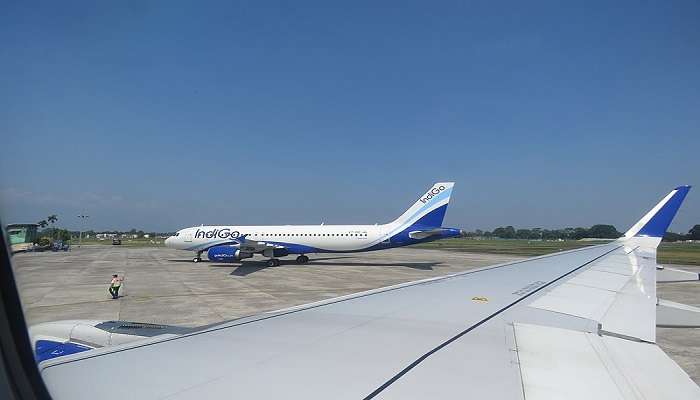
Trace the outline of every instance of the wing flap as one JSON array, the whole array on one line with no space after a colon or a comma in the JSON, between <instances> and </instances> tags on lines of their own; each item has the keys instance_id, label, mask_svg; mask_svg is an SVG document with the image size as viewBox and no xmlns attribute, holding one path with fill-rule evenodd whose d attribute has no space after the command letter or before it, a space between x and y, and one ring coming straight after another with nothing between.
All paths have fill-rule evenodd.
<instances>
[{"instance_id":1,"label":"wing flap","mask_svg":"<svg viewBox=\"0 0 700 400\"><path fill-rule=\"evenodd\" d=\"M565 398L570 399L624 399L615 378L607 370L604 363L591 343L592 336L583 332L533 325L515 323L516 343L525 397L528 400Z\"/></svg>"},{"instance_id":2,"label":"wing flap","mask_svg":"<svg viewBox=\"0 0 700 400\"><path fill-rule=\"evenodd\" d=\"M684 371L654 344L558 328L515 323L516 343L522 377L525 399L532 400L559 398L576 399L667 399L672 394L673 399L697 399L700 395L700 390Z\"/></svg>"}]
</instances>

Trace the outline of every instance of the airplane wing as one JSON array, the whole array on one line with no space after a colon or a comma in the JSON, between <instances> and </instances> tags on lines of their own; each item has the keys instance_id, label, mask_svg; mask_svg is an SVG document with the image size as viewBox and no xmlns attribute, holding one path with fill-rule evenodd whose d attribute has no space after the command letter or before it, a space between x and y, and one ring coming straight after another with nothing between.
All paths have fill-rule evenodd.
<instances>
[{"instance_id":1,"label":"airplane wing","mask_svg":"<svg viewBox=\"0 0 700 400\"><path fill-rule=\"evenodd\" d=\"M680 186L669 194L621 239L611 243L384 288L241 319L177 336L156 337L53 359L39 363L42 375L54 399L113 398L157 398L180 399L229 398L381 399L456 398L517 399L583 398L588 399L700 399L700 388L655 344L656 306L656 248L689 188Z\"/></svg>"},{"instance_id":2,"label":"airplane wing","mask_svg":"<svg viewBox=\"0 0 700 400\"><path fill-rule=\"evenodd\" d=\"M269 243L264 241L255 241L249 240L242 236L239 240L238 248L242 251L254 253L263 252L266 250L277 248L283 248L283 246L280 246L273 243Z\"/></svg>"},{"instance_id":3,"label":"airplane wing","mask_svg":"<svg viewBox=\"0 0 700 400\"><path fill-rule=\"evenodd\" d=\"M212 248L226 246L236 248L243 252L252 253L261 253L270 252L274 249L282 249L286 247L271 242L250 240L248 240L246 235L241 235L240 237L228 239L216 242L207 247L197 248L201 251L206 251ZM272 257L272 253L268 256Z\"/></svg>"}]
</instances>

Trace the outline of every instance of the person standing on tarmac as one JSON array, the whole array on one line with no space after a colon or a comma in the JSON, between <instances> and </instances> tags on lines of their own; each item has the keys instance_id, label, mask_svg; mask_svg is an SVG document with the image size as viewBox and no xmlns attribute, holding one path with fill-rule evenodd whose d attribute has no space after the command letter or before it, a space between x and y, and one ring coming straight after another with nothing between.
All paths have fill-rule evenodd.
<instances>
[{"instance_id":1,"label":"person standing on tarmac","mask_svg":"<svg viewBox=\"0 0 700 400\"><path fill-rule=\"evenodd\" d=\"M118 294L120 288L123 280L123 278L119 278L117 274L113 274L109 289L109 293L112 295L112 299L116 299L119 297Z\"/></svg>"}]
</instances>

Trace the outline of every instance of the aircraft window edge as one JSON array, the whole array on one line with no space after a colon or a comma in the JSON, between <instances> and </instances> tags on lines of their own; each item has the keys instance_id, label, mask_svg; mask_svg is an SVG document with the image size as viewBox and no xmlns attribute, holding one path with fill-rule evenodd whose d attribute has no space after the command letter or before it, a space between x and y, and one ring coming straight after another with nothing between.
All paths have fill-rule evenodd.
<instances>
[{"instance_id":1,"label":"aircraft window edge","mask_svg":"<svg viewBox=\"0 0 700 400\"><path fill-rule=\"evenodd\" d=\"M31 344L24 314L21 304L19 292L15 280L4 232L0 231L0 294L0 350L5 376L7 380L7 393L17 399L47 399L51 398L38 369Z\"/></svg>"}]
</instances>

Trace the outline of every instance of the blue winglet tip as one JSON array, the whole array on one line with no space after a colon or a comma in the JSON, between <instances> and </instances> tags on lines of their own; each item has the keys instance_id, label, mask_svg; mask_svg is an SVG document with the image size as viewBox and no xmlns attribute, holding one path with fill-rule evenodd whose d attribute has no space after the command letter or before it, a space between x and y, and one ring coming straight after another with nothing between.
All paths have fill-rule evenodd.
<instances>
[{"instance_id":1,"label":"blue winglet tip","mask_svg":"<svg viewBox=\"0 0 700 400\"><path fill-rule=\"evenodd\" d=\"M663 237L671 223L691 187L690 185L683 185L675 188L676 193L671 197L643 227L639 231L635 236Z\"/></svg>"}]
</instances>

